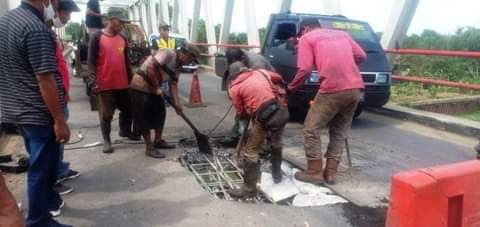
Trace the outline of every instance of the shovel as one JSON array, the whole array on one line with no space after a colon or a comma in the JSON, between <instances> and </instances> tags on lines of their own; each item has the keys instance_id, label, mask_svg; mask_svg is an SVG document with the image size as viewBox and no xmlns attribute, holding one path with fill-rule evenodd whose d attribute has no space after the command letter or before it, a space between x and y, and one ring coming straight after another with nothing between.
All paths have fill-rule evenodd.
<instances>
[{"instance_id":1,"label":"shovel","mask_svg":"<svg viewBox=\"0 0 480 227\"><path fill-rule=\"evenodd\" d=\"M179 114L184 120L192 129L196 138L198 147L199 147L199 151L202 153L208 154L212 154L212 150L209 143L209 139L207 135L201 133L194 125L186 115L182 112L179 113ZM171 98L166 98L167 102L173 107L175 108L175 106L170 99Z\"/></svg>"}]
</instances>

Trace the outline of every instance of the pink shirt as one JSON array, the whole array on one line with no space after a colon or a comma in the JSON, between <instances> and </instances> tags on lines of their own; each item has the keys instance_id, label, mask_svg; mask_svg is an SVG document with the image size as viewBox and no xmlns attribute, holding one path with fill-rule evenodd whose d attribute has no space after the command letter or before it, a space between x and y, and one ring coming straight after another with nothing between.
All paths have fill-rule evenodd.
<instances>
[{"instance_id":1,"label":"pink shirt","mask_svg":"<svg viewBox=\"0 0 480 227\"><path fill-rule=\"evenodd\" d=\"M234 80L232 82L230 90L231 99L234 106L238 113L242 115L248 115L253 116L261 105L270 100L275 99L275 96L273 92L270 84L264 76L260 72L256 71L248 71L241 74ZM264 70L270 77L274 81L278 80L282 80L282 77L276 73Z\"/></svg>"},{"instance_id":2,"label":"pink shirt","mask_svg":"<svg viewBox=\"0 0 480 227\"><path fill-rule=\"evenodd\" d=\"M125 41L120 35L110 36L104 33L100 37L99 45L99 49L97 61L97 83L99 90L103 91L108 90L127 89L129 86L126 63L126 60L124 52L126 45Z\"/></svg>"},{"instance_id":3,"label":"pink shirt","mask_svg":"<svg viewBox=\"0 0 480 227\"><path fill-rule=\"evenodd\" d=\"M294 91L300 89L315 66L319 74L320 85L319 93L332 93L347 90L364 88L364 84L357 65L366 60L366 54L358 44L352 39L348 33L342 31L320 28L311 31L302 36L299 41L298 47L297 74L289 86L289 90Z\"/></svg>"},{"instance_id":4,"label":"pink shirt","mask_svg":"<svg viewBox=\"0 0 480 227\"><path fill-rule=\"evenodd\" d=\"M63 55L63 49L60 43L60 39L59 41L57 38L56 43L57 46L55 50L56 52L56 58L59 72L62 77L65 93L68 94L70 86L70 81L69 74L68 70L67 63Z\"/></svg>"}]
</instances>

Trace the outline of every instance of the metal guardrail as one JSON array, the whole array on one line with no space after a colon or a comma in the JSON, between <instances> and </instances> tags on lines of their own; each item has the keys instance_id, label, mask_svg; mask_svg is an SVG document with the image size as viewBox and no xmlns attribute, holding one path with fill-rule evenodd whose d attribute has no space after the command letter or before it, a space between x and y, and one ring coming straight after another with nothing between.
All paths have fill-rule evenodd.
<instances>
[{"instance_id":1,"label":"metal guardrail","mask_svg":"<svg viewBox=\"0 0 480 227\"><path fill-rule=\"evenodd\" d=\"M465 89L476 90L480 90L480 84L471 84L458 82L454 82L445 80L429 79L429 78L410 76L406 76L392 75L392 79L399 81L414 82L426 84L436 85L443 86L459 88Z\"/></svg>"},{"instance_id":2,"label":"metal guardrail","mask_svg":"<svg viewBox=\"0 0 480 227\"><path fill-rule=\"evenodd\" d=\"M480 52L466 51L461 51L439 50L417 49L388 49L384 52L392 54L411 55L434 56L454 57L471 58L480 58ZM443 80L434 79L422 77L410 76L406 76L392 75L392 79L399 81L414 82L419 83L458 88L474 90L480 90L480 84L473 84Z\"/></svg>"},{"instance_id":3,"label":"metal guardrail","mask_svg":"<svg viewBox=\"0 0 480 227\"><path fill-rule=\"evenodd\" d=\"M385 52L390 54L411 55L436 56L454 57L475 58L480 58L480 52L466 51L435 50L421 49L386 49ZM470 84L466 83L449 81L445 80L441 80L412 76L406 76L392 75L392 79L399 81L403 81L412 82L435 85L443 86L460 88L474 90L480 90L480 84ZM191 43L198 46L208 46L227 47L250 48L261 48L261 46L252 45L236 44L220 44L198 43ZM206 54L202 53L201 56L208 57L214 57L214 55Z\"/></svg>"},{"instance_id":4,"label":"metal guardrail","mask_svg":"<svg viewBox=\"0 0 480 227\"><path fill-rule=\"evenodd\" d=\"M410 55L414 55L435 56L440 56L455 57L476 58L480 58L480 52L466 51L459 51L439 50L417 49L386 49L385 52L388 53L395 54Z\"/></svg>"},{"instance_id":5,"label":"metal guardrail","mask_svg":"<svg viewBox=\"0 0 480 227\"><path fill-rule=\"evenodd\" d=\"M200 43L192 43L193 45L202 46L209 46L226 47L230 47L247 48L261 48L261 46L254 45L236 44L218 44Z\"/></svg>"}]
</instances>

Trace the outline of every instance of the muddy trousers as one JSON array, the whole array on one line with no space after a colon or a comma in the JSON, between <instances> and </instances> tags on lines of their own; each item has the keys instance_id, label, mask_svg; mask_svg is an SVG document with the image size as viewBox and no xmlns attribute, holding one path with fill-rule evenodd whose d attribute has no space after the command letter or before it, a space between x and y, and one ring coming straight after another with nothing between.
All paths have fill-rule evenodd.
<instances>
[{"instance_id":1,"label":"muddy trousers","mask_svg":"<svg viewBox=\"0 0 480 227\"><path fill-rule=\"evenodd\" d=\"M276 131L266 130L257 120L253 119L251 121L250 135L249 133L248 139L246 143L245 151L243 154L244 160L251 162L258 162L259 158L259 153L262 149L266 139L269 135L268 149L273 152L281 152L282 146L282 139L283 129Z\"/></svg>"},{"instance_id":2,"label":"muddy trousers","mask_svg":"<svg viewBox=\"0 0 480 227\"><path fill-rule=\"evenodd\" d=\"M304 123L304 146L306 154L306 158L309 160L321 160L322 158L320 131L325 128L328 128L329 132L329 142L325 156L328 159L332 159L340 161L345 145L345 139L350 131L353 116L361 95L361 91L358 89L354 89L328 94L322 94L318 93L315 98L313 103L310 108Z\"/></svg>"},{"instance_id":3,"label":"muddy trousers","mask_svg":"<svg viewBox=\"0 0 480 227\"><path fill-rule=\"evenodd\" d=\"M116 109L120 110L119 118L119 122L120 134L125 134L132 133L132 109L131 98L130 94L129 89L123 89L119 90L102 91L97 94L97 100L98 112L101 125L107 126L108 129L110 128L109 126L112 120ZM109 131L111 130L106 130L110 135Z\"/></svg>"}]
</instances>

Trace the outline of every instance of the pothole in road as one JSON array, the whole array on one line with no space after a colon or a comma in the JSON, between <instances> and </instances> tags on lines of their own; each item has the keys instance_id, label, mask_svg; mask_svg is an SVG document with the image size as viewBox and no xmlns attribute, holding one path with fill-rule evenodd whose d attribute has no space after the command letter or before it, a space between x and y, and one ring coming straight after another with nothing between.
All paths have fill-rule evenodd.
<instances>
[{"instance_id":1,"label":"pothole in road","mask_svg":"<svg viewBox=\"0 0 480 227\"><path fill-rule=\"evenodd\" d=\"M284 176L282 183L275 185L271 179L270 170L270 164L268 155L261 155L261 176L258 184L259 192L255 198L237 200L230 197L228 191L234 188L239 188L243 183L242 170L237 166L235 149L223 147L217 142L222 138L215 138L211 142L214 155L203 154L198 152L196 141L192 138L180 140L180 144L184 147L184 151L179 157L180 163L192 173L201 187L216 198L221 199L249 203L261 203L282 205L287 206L306 207L331 205L341 207L345 216L349 221L352 226L367 227L385 226L386 208L384 207L375 208L358 206L332 191L328 187L302 183L295 180L292 176L297 169L285 160L282 164L282 172Z\"/></svg>"},{"instance_id":2,"label":"pothole in road","mask_svg":"<svg viewBox=\"0 0 480 227\"><path fill-rule=\"evenodd\" d=\"M238 167L234 157L234 150L232 149L221 147L217 140L213 140L214 147L212 147L213 153L215 155L203 154L198 151L197 145L194 139L184 139L179 142L184 148L184 152L179 156L179 160L182 165L190 171L191 171L202 188L218 199L233 200L228 193L229 190L240 187L243 183L242 170ZM238 201L252 203L273 203L264 193L260 192L255 198L242 200L236 200ZM279 204L287 205L289 204L285 202Z\"/></svg>"}]
</instances>

